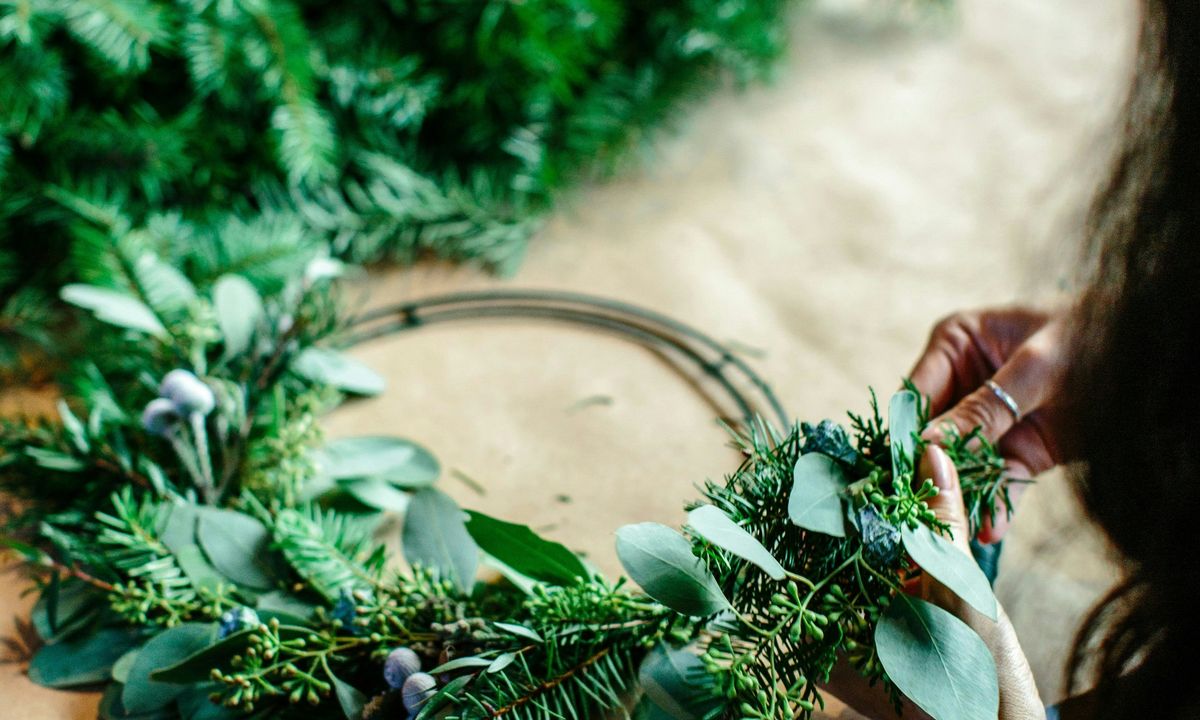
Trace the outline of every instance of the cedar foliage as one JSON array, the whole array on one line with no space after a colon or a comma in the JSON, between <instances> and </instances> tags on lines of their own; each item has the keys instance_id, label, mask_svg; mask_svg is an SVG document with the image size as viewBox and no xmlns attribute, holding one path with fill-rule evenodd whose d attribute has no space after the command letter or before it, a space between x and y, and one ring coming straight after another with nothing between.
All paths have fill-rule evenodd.
<instances>
[{"instance_id":1,"label":"cedar foliage","mask_svg":"<svg viewBox=\"0 0 1200 720\"><path fill-rule=\"evenodd\" d=\"M286 234L331 241L335 252L355 261L413 258L428 251L457 260L474 259L500 269L511 268L552 194L586 169L603 164L640 129L662 119L675 99L713 68L727 68L744 80L761 73L780 48L783 0L396 0L331 4L297 0L0 0L0 244L16 248L22 266L54 268L46 286L72 278L67 248L96 235L170 226L163 244L209 244L232 233L248 232L265 245Z\"/></svg>"}]
</instances>

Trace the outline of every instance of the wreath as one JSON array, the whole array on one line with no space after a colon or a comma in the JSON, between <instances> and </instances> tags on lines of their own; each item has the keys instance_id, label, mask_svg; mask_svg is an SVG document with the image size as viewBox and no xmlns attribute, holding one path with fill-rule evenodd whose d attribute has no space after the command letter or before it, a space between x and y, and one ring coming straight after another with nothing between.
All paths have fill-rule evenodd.
<instances>
[{"instance_id":1,"label":"wreath","mask_svg":"<svg viewBox=\"0 0 1200 720\"><path fill-rule=\"evenodd\" d=\"M57 420L6 420L0 433L0 486L20 504L6 526L5 544L22 556L40 594L31 618L42 643L28 665L31 680L50 687L104 686L102 718L584 718L620 714L642 718L806 718L823 703L821 685L842 661L899 700L906 696L937 719L995 718L999 698L993 659L980 638L953 615L902 592L905 581L929 572L977 610L994 618L997 608L987 579L971 559L954 549L927 503L937 489L914 472L929 407L911 386L892 396L883 414L872 393L869 410L848 422L791 425L767 385L737 356L694 329L624 304L550 293L457 295L356 316L346 309L341 263L318 256L296 280L226 274L199 288L172 266L146 254L113 286L67 285L60 297L75 308L87 350L61 373ZM385 380L341 351L348 343L433 322L502 314L582 322L669 350L716 377L740 410L729 431L745 460L725 481L704 483L681 531L652 522L617 530L617 554L631 581L607 579L575 553L524 526L462 508L435 486L440 466L428 451L406 439L378 435L325 441L317 418L347 397L380 394ZM1009 482L995 447L973 434L950 436L946 449L959 470L972 527L1001 506ZM380 518L402 512L403 572L380 539ZM728 373L741 373L779 422L761 419Z\"/></svg>"}]
</instances>

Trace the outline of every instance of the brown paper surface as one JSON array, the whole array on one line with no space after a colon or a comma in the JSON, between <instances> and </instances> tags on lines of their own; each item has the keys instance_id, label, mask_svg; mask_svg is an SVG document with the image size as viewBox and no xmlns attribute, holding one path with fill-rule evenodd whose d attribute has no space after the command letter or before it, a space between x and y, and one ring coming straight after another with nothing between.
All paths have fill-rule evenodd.
<instances>
[{"instance_id":1,"label":"brown paper surface","mask_svg":"<svg viewBox=\"0 0 1200 720\"><path fill-rule=\"evenodd\" d=\"M915 359L934 320L958 308L1048 297L1070 270L1071 227L1096 167L1100 139L1120 95L1133 31L1132 4L1115 0L962 2L949 20L914 22L870 2L815 2L792 22L792 51L773 86L721 92L682 115L674 132L616 180L570 194L539 235L517 277L504 280L435 264L373 274L366 283L370 306L464 288L525 287L570 289L618 298L672 315L726 341L756 350L750 359L775 388L793 416L814 420L865 409L869 384L888 394ZM610 575L618 572L612 532L623 523L652 520L678 525L695 483L725 475L737 462L711 409L688 382L650 351L603 334L538 322L494 320L433 327L370 342L354 352L389 379L385 396L342 408L325 423L331 436L389 432L429 445L448 471L441 485L466 506L533 526L581 551ZM1021 635L1048 701L1057 698L1064 650L1082 611L1111 578L1088 534L1080 531L1061 481L1052 477L1031 492L1008 543L998 591ZM39 689L23 678L21 662L0 664L0 719L92 718L96 695ZM0 635L8 637L30 609L15 573L0 580ZM4 411L31 407L29 396L0 395ZM455 477L458 472L483 485L483 496Z\"/></svg>"}]
</instances>

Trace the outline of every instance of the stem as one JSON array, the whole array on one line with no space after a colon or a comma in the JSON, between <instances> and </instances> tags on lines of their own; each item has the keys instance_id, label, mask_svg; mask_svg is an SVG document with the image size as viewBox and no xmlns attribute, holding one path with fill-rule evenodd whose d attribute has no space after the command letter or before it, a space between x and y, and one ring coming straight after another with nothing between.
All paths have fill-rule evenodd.
<instances>
[{"instance_id":1,"label":"stem","mask_svg":"<svg viewBox=\"0 0 1200 720\"><path fill-rule=\"evenodd\" d=\"M188 473L194 485L199 488L207 503L211 490L206 487L204 477L198 467L194 448L188 444L181 431L176 428L168 433L167 437L185 469Z\"/></svg>"},{"instance_id":2,"label":"stem","mask_svg":"<svg viewBox=\"0 0 1200 720\"><path fill-rule=\"evenodd\" d=\"M197 412L189 414L190 422L204 483L201 489L207 504L215 504L217 499L207 435L207 430L204 416Z\"/></svg>"}]
</instances>

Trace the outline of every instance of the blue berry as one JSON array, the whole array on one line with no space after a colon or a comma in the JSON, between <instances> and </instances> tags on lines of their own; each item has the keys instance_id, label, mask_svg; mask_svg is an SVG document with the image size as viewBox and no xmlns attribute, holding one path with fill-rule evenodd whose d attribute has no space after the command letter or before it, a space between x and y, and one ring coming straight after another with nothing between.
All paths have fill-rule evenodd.
<instances>
[{"instance_id":1,"label":"blue berry","mask_svg":"<svg viewBox=\"0 0 1200 720\"><path fill-rule=\"evenodd\" d=\"M433 676L422 672L417 672L408 677L403 684L401 691L405 708L412 714L416 714L427 701L435 694L437 683Z\"/></svg>"},{"instance_id":2,"label":"blue berry","mask_svg":"<svg viewBox=\"0 0 1200 720\"><path fill-rule=\"evenodd\" d=\"M215 408L215 396L212 390L194 374L186 370L177 369L169 372L163 379L160 385L159 392L161 396L168 399L174 403L179 413L183 415L199 414L203 416L209 414Z\"/></svg>"},{"instance_id":3,"label":"blue berry","mask_svg":"<svg viewBox=\"0 0 1200 720\"><path fill-rule=\"evenodd\" d=\"M162 398L157 398L147 404L141 416L141 422L146 431L154 435L165 436L169 434L180 421L180 413L172 401Z\"/></svg>"},{"instance_id":4,"label":"blue berry","mask_svg":"<svg viewBox=\"0 0 1200 720\"><path fill-rule=\"evenodd\" d=\"M253 609L245 607L227 610L220 618L218 632L219 639L223 639L245 628L257 626L260 622L257 614Z\"/></svg>"},{"instance_id":5,"label":"blue berry","mask_svg":"<svg viewBox=\"0 0 1200 720\"><path fill-rule=\"evenodd\" d=\"M397 690L404 686L408 678L419 672L421 668L421 662L419 656L412 650L406 647L399 647L390 652L385 661L383 671L384 678L388 685Z\"/></svg>"}]
</instances>

